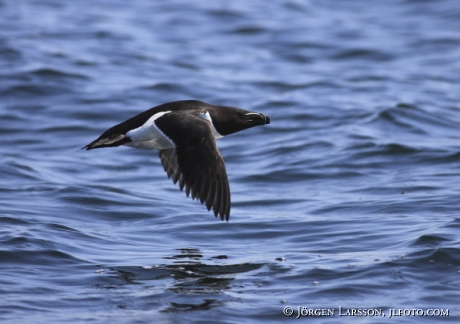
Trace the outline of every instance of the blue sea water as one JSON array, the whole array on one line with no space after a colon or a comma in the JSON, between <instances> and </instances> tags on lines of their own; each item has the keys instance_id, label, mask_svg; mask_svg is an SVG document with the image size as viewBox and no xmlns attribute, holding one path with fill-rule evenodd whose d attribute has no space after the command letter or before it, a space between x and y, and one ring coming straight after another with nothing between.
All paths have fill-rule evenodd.
<instances>
[{"instance_id":1,"label":"blue sea water","mask_svg":"<svg viewBox=\"0 0 460 324\"><path fill-rule=\"evenodd\" d=\"M0 0L0 200L0 322L7 323L276 323L295 321L300 307L303 322L328 323L458 323L460 319L460 3L455 0L326 1L300 0L260 1L122 1ZM224 158L232 192L231 221L223 223L196 201L191 200L167 179L156 152L123 147L88 151L78 151L108 128L160 103L192 98L216 104L230 105L270 115L272 123L217 140ZM340 316L356 309L376 310L374 316ZM332 310L334 316L318 316L317 309ZM294 312L290 317L283 314L290 306Z\"/></svg>"}]
</instances>

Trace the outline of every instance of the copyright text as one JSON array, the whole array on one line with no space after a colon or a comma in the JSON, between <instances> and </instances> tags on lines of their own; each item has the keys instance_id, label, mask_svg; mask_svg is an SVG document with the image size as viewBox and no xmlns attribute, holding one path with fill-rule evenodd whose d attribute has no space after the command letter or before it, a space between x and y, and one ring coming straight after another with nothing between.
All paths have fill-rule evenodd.
<instances>
[{"instance_id":1,"label":"copyright text","mask_svg":"<svg viewBox=\"0 0 460 324\"><path fill-rule=\"evenodd\" d=\"M449 309L386 309L388 310L372 308L345 308L341 306L337 308L310 308L303 306L298 306L294 307L288 306L283 307L283 313L285 316L298 318L303 317L328 317L336 316L377 317L386 317L390 318L395 317L424 316L431 317L446 317L450 316Z\"/></svg>"}]
</instances>

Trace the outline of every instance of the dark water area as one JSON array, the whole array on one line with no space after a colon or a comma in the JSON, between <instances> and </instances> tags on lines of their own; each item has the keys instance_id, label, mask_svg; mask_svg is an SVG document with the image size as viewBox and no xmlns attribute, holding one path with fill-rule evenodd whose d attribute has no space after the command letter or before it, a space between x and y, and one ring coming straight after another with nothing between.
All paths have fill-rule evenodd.
<instances>
[{"instance_id":1,"label":"dark water area","mask_svg":"<svg viewBox=\"0 0 460 324\"><path fill-rule=\"evenodd\" d=\"M120 1L0 0L0 200L0 323L273 323L295 321L322 323L460 323L460 4L457 0L325 1ZM78 151L110 127L160 103L193 98L215 104L234 106L270 115L271 124L231 135L217 142L226 163L232 194L232 211L229 223L216 219L205 207L190 199L167 179L156 152L123 147L90 151ZM304 316L296 320L298 308L332 310L334 316ZM375 310L372 316L346 316L346 310ZM283 314L289 306L295 312L289 317ZM398 315L392 316L392 310L404 310Z\"/></svg>"}]
</instances>

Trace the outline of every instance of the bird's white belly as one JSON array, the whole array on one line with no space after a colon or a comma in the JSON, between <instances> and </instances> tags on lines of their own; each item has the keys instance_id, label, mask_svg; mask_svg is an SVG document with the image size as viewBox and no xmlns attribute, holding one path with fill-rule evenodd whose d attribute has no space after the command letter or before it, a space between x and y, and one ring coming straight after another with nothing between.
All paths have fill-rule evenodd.
<instances>
[{"instance_id":1,"label":"bird's white belly","mask_svg":"<svg viewBox=\"0 0 460 324\"><path fill-rule=\"evenodd\" d=\"M155 125L155 120L165 114L171 112L169 111L165 112L161 112L154 115L143 125L126 133L126 136L130 138L131 142L126 143L123 145L140 149L148 149L150 150L155 149L159 150L173 148L175 147L174 143Z\"/></svg>"}]
</instances>

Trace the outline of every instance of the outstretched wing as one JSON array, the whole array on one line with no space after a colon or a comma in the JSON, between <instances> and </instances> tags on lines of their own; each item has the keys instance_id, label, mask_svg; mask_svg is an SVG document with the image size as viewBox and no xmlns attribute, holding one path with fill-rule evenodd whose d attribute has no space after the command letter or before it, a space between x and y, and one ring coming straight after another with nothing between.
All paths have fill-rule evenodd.
<instances>
[{"instance_id":1,"label":"outstretched wing","mask_svg":"<svg viewBox=\"0 0 460 324\"><path fill-rule=\"evenodd\" d=\"M163 166L168 176L175 183L179 182L181 192L185 187L186 196L191 195L193 199L199 199L202 205L205 201L208 211L212 206L215 216L219 215L222 220L226 219L228 222L230 211L230 189L223 159L216 145L211 123L197 115L205 111L194 110L185 114L184 112L179 113L173 112L168 113L155 120L156 126L173 141L176 147L172 149L159 150L159 154Z\"/></svg>"}]
</instances>

